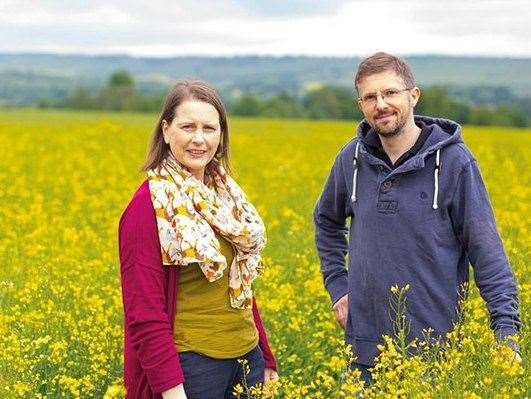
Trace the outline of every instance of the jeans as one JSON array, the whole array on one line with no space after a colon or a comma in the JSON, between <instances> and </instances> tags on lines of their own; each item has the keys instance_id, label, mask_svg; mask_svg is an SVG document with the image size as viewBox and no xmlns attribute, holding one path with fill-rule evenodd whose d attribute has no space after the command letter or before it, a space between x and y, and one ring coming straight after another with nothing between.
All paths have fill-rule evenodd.
<instances>
[{"instance_id":1,"label":"jeans","mask_svg":"<svg viewBox=\"0 0 531 399\"><path fill-rule=\"evenodd\" d=\"M357 363L353 363L350 365L350 369L353 370L358 369L361 373L361 380L363 380L365 384L365 386L368 386L372 384L372 376L370 371L368 370L373 366L369 366Z\"/></svg>"},{"instance_id":2,"label":"jeans","mask_svg":"<svg viewBox=\"0 0 531 399\"><path fill-rule=\"evenodd\" d=\"M360 379L365 382L363 383L366 387L372 384L372 376L370 371L369 369L373 366L369 366L353 362L353 363L350 364L350 371L355 370L359 370L361 373ZM342 377L342 383L345 383L347 370L345 369L344 369Z\"/></svg>"},{"instance_id":3,"label":"jeans","mask_svg":"<svg viewBox=\"0 0 531 399\"><path fill-rule=\"evenodd\" d=\"M234 387L239 383L243 385L242 381L244 374L242 366L237 360L239 358L229 359L216 359L194 352L182 352L180 355L180 362L185 376L184 389L188 399L225 399L234 398L232 393ZM248 388L263 382L265 364L262 352L258 345L252 350L240 358L247 359L250 370L249 374L245 376Z\"/></svg>"}]
</instances>

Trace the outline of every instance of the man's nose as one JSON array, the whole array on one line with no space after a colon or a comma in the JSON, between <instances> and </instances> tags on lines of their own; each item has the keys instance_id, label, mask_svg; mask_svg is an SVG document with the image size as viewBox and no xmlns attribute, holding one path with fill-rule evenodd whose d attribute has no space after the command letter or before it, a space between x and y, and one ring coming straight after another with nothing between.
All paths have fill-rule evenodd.
<instances>
[{"instance_id":1,"label":"man's nose","mask_svg":"<svg viewBox=\"0 0 531 399\"><path fill-rule=\"evenodd\" d=\"M385 108L387 105L386 101L385 101L383 96L379 93L377 93L376 98L376 106L378 109Z\"/></svg>"}]
</instances>

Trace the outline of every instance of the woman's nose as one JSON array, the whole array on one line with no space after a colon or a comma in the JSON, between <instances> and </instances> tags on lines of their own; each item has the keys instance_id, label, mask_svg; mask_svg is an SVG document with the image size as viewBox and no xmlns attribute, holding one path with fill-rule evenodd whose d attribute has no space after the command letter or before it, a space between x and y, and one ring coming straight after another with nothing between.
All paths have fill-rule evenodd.
<instances>
[{"instance_id":1,"label":"woman's nose","mask_svg":"<svg viewBox=\"0 0 531 399\"><path fill-rule=\"evenodd\" d=\"M199 128L195 130L192 136L192 141L194 142L201 143L205 141L204 133L202 129L200 128Z\"/></svg>"}]
</instances>

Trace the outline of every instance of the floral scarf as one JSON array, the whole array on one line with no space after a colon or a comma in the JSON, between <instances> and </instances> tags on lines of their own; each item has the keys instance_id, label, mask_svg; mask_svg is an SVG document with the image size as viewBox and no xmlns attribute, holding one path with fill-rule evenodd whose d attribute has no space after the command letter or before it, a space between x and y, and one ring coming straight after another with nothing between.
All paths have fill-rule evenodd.
<instances>
[{"instance_id":1,"label":"floral scarf","mask_svg":"<svg viewBox=\"0 0 531 399\"><path fill-rule=\"evenodd\" d=\"M225 269L229 266L229 294L231 306L238 309L250 308L252 303L252 292L251 283L262 271L260 252L264 247L266 241L264 224L253 205L247 201L243 192L237 184L226 172L220 164L213 178L213 187L207 186L182 167L171 154L157 168L147 171L152 202L155 210L163 265L188 265L192 263L198 263L207 280L212 282L222 277ZM235 255L232 264L228 265L225 257L220 253L220 244L214 233L220 234L233 244Z\"/></svg>"}]
</instances>

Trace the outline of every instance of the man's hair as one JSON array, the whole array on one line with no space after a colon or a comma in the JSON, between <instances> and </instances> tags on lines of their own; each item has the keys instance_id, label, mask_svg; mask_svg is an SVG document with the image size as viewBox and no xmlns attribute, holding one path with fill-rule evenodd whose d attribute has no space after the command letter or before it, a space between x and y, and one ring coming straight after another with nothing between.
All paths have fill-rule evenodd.
<instances>
[{"instance_id":1,"label":"man's hair","mask_svg":"<svg viewBox=\"0 0 531 399\"><path fill-rule=\"evenodd\" d=\"M403 59L384 52L379 52L362 60L359 65L355 78L355 82L356 90L358 90L359 83L365 78L371 75L389 71L395 72L402 80L405 86L409 88L415 86L414 78L410 66Z\"/></svg>"}]
</instances>

